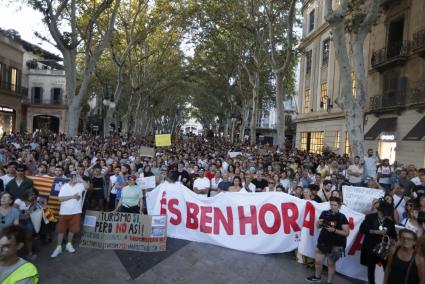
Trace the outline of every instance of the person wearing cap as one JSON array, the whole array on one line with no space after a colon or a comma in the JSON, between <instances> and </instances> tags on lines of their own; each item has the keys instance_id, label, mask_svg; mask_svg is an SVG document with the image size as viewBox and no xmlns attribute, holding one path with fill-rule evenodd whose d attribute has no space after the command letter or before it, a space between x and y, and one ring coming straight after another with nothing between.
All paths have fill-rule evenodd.
<instances>
[{"instance_id":1,"label":"person wearing cap","mask_svg":"<svg viewBox=\"0 0 425 284\"><path fill-rule=\"evenodd\" d=\"M25 172L26 168L25 165L18 165L16 168L16 177L9 182L6 186L6 191L10 193L13 197L14 199L18 199L18 198L22 200L25 194L34 191L37 196L38 194L37 189L33 188L33 184L32 180L25 177Z\"/></svg>"},{"instance_id":2,"label":"person wearing cap","mask_svg":"<svg viewBox=\"0 0 425 284\"><path fill-rule=\"evenodd\" d=\"M203 168L200 168L198 172L198 178L196 178L193 184L193 191L198 194L207 195L210 190L211 185L211 181L206 177L205 172Z\"/></svg>"},{"instance_id":3,"label":"person wearing cap","mask_svg":"<svg viewBox=\"0 0 425 284\"><path fill-rule=\"evenodd\" d=\"M137 176L131 174L128 178L128 185L122 188L121 197L114 211L112 212L136 213L143 214L143 191L140 186L136 185Z\"/></svg>"}]
</instances>

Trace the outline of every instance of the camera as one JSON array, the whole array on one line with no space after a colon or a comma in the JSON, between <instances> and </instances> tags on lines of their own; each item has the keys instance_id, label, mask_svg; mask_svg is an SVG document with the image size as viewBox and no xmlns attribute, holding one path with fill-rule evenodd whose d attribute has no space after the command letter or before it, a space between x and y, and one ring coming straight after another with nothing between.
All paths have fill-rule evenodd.
<instances>
[{"instance_id":1,"label":"camera","mask_svg":"<svg viewBox=\"0 0 425 284\"><path fill-rule=\"evenodd\" d=\"M330 227L332 227L336 225L336 215L332 210L328 210L324 212L323 218L323 222L322 226L325 228Z\"/></svg>"}]
</instances>

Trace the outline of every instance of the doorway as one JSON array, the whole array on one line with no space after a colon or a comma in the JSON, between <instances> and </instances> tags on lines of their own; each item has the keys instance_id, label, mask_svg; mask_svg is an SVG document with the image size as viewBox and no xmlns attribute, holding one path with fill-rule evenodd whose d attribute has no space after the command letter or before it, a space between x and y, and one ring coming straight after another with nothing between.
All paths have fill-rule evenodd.
<instances>
[{"instance_id":1,"label":"doorway","mask_svg":"<svg viewBox=\"0 0 425 284\"><path fill-rule=\"evenodd\" d=\"M381 140L379 143L378 148L379 154L381 159L389 159L390 164L393 164L395 160L396 156L396 150L397 142L393 141L389 141Z\"/></svg>"},{"instance_id":2,"label":"doorway","mask_svg":"<svg viewBox=\"0 0 425 284\"><path fill-rule=\"evenodd\" d=\"M38 115L33 118L33 132L37 129L44 130L49 130L55 133L59 133L59 118L53 116L45 115Z\"/></svg>"}]
</instances>

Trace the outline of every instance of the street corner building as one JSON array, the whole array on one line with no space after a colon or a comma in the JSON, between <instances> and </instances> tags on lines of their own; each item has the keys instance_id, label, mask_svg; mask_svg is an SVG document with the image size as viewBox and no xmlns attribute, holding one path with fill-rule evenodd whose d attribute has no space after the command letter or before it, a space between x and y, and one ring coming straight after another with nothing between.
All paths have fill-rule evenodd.
<instances>
[{"instance_id":1,"label":"street corner building","mask_svg":"<svg viewBox=\"0 0 425 284\"><path fill-rule=\"evenodd\" d=\"M378 150L381 157L404 164L415 164L419 166L425 166L425 95L425 22L423 15L425 8L425 0L386 0L381 4L382 13L366 39L364 49L367 79L368 103L364 126L365 149L370 148ZM297 125L296 146L301 149L320 153L325 146L340 154L349 154L350 148L343 112L334 102L336 97L340 95L340 75L328 24L324 18L324 2L317 0L306 0L303 4L303 36L300 46L303 52L301 58ZM352 92L355 97L357 85L355 73L352 72Z\"/></svg>"},{"instance_id":2,"label":"street corner building","mask_svg":"<svg viewBox=\"0 0 425 284\"><path fill-rule=\"evenodd\" d=\"M65 78L65 72L62 65L60 64L61 58L43 49L24 40L13 30L0 30L0 134L21 131L33 132L37 129L42 130L49 130L57 133L64 132L67 113Z\"/></svg>"}]
</instances>

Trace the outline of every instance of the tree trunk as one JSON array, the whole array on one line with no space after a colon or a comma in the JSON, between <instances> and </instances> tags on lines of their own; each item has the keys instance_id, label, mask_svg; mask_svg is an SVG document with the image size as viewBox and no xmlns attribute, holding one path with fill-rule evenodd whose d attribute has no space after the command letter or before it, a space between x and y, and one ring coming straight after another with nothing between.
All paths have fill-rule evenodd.
<instances>
[{"instance_id":1,"label":"tree trunk","mask_svg":"<svg viewBox=\"0 0 425 284\"><path fill-rule=\"evenodd\" d=\"M240 142L243 143L245 138L245 130L247 126L248 121L250 113L250 110L246 103L245 102L242 109L244 110L242 114L242 120L240 132L239 139Z\"/></svg>"},{"instance_id":2,"label":"tree trunk","mask_svg":"<svg viewBox=\"0 0 425 284\"><path fill-rule=\"evenodd\" d=\"M260 80L259 76L260 76L258 71L257 71L255 72L254 73L254 85L252 89L252 108L250 126L250 145L253 146L256 144L256 134L257 116L259 100L259 90Z\"/></svg>"},{"instance_id":3,"label":"tree trunk","mask_svg":"<svg viewBox=\"0 0 425 284\"><path fill-rule=\"evenodd\" d=\"M283 79L282 74L278 73L275 73L276 85L276 124L278 140L277 143L281 151L285 149L285 127L286 129L285 120L285 114L284 103L285 97L283 87Z\"/></svg>"},{"instance_id":4,"label":"tree trunk","mask_svg":"<svg viewBox=\"0 0 425 284\"><path fill-rule=\"evenodd\" d=\"M80 103L75 101L68 103L68 117L67 130L66 130L68 135L73 137L77 135L78 131L80 112Z\"/></svg>"},{"instance_id":5,"label":"tree trunk","mask_svg":"<svg viewBox=\"0 0 425 284\"><path fill-rule=\"evenodd\" d=\"M112 108L108 106L107 111L106 109L106 114L104 118L104 126L103 124L104 130L104 137L110 136L109 135L109 129L110 125L112 122L114 116L114 112L115 108Z\"/></svg>"}]
</instances>

